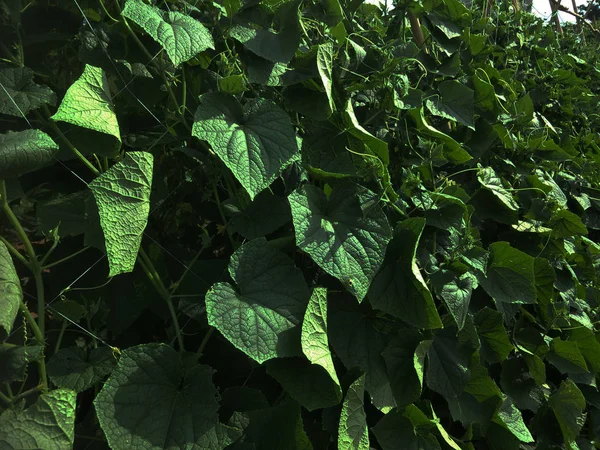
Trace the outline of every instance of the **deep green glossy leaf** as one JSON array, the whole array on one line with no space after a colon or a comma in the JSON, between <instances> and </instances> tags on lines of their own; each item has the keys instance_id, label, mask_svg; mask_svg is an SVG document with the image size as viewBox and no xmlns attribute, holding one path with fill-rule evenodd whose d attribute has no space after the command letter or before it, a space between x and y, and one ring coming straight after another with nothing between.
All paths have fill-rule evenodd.
<instances>
[{"instance_id":1,"label":"deep green glossy leaf","mask_svg":"<svg viewBox=\"0 0 600 450\"><path fill-rule=\"evenodd\" d=\"M346 185L335 188L328 199L323 191L316 187L308 185L299 188L289 196L297 244L305 252L325 271L339 280L359 301L363 300L374 277L383 262L386 247L391 237L391 232L386 216L378 204L374 193L358 185Z\"/></svg>"},{"instance_id":2,"label":"deep green glossy leaf","mask_svg":"<svg viewBox=\"0 0 600 450\"><path fill-rule=\"evenodd\" d=\"M550 343L550 351L546 356L549 362L550 362L563 373L568 373L572 375L577 374L587 374L589 370L584 357L579 349L577 342L563 340L559 337L555 337Z\"/></svg>"},{"instance_id":3,"label":"deep green glossy leaf","mask_svg":"<svg viewBox=\"0 0 600 450\"><path fill-rule=\"evenodd\" d=\"M54 105L56 101L56 96L52 90L46 86L36 84L33 80L34 72L30 69L25 67L11 68L8 67L0 69L0 84L3 88L0 91L0 113L19 117L23 117L31 111L36 109L43 105L47 104Z\"/></svg>"},{"instance_id":4,"label":"deep green glossy leaf","mask_svg":"<svg viewBox=\"0 0 600 450\"><path fill-rule=\"evenodd\" d=\"M474 91L456 80L449 80L438 84L439 96L429 98L426 102L426 106L432 114L445 118L453 120L475 130L474 123Z\"/></svg>"},{"instance_id":5,"label":"deep green glossy leaf","mask_svg":"<svg viewBox=\"0 0 600 450\"><path fill-rule=\"evenodd\" d=\"M170 347L163 344L143 344L124 350L117 366L94 401L97 415L110 447L114 450L138 448L143 449L178 450L182 448L201 448L209 450L219 450L233 442L232 431L219 423L217 418L218 394L212 382L213 370L208 366L197 364L194 357L183 357Z\"/></svg>"},{"instance_id":6,"label":"deep green glossy leaf","mask_svg":"<svg viewBox=\"0 0 600 450\"><path fill-rule=\"evenodd\" d=\"M136 23L164 48L174 65L178 65L191 59L206 49L214 49L213 39L209 31L203 24L189 16L176 11L165 12L155 6L148 5L141 0L127 0L121 14Z\"/></svg>"},{"instance_id":7,"label":"deep green glossy leaf","mask_svg":"<svg viewBox=\"0 0 600 450\"><path fill-rule=\"evenodd\" d=\"M9 132L5 134L0 134L0 179L17 176L36 170L49 164L58 150L58 145L45 133L39 130L32 129L15 132Z\"/></svg>"},{"instance_id":8,"label":"deep green glossy leaf","mask_svg":"<svg viewBox=\"0 0 600 450\"><path fill-rule=\"evenodd\" d=\"M196 113L192 132L194 136L210 143L214 150L246 190L252 199L269 186L293 160L299 157L298 143L288 115L271 101L263 99L252 100L242 107L234 97L223 93L212 92L200 96L200 105Z\"/></svg>"},{"instance_id":9,"label":"deep green glossy leaf","mask_svg":"<svg viewBox=\"0 0 600 450\"><path fill-rule=\"evenodd\" d=\"M486 278L481 280L483 287L494 300L505 303L535 303L537 295L535 284L535 275L534 268L535 258L510 246L508 242L494 242L489 246L490 256L488 263Z\"/></svg>"},{"instance_id":10,"label":"deep green glossy leaf","mask_svg":"<svg viewBox=\"0 0 600 450\"><path fill-rule=\"evenodd\" d=\"M3 450L29 450L33 449L56 450L69 450L73 448L74 438L76 395L74 391L63 389L59 389L41 395L35 403L23 411L7 410L0 416L0 440Z\"/></svg>"},{"instance_id":11,"label":"deep green glossy leaf","mask_svg":"<svg viewBox=\"0 0 600 450\"><path fill-rule=\"evenodd\" d=\"M4 338L11 333L14 321L19 311L23 299L23 295L19 278L14 266L11 256L5 244L0 241L0 339Z\"/></svg>"},{"instance_id":12,"label":"deep green glossy leaf","mask_svg":"<svg viewBox=\"0 0 600 450\"><path fill-rule=\"evenodd\" d=\"M436 308L433 298L417 265L415 257L420 238L425 226L425 220L421 218L412 218L399 223L394 230L394 238L389 246L384 265L382 269L373 281L369 294L369 299L374 308L381 310L398 318L415 327L429 329L442 327L442 323Z\"/></svg>"},{"instance_id":13,"label":"deep green glossy leaf","mask_svg":"<svg viewBox=\"0 0 600 450\"><path fill-rule=\"evenodd\" d=\"M209 324L215 327L236 347L260 363L276 357L297 356L300 352L300 324L304 315L309 293L301 272L288 256L272 247L265 239L256 239L242 246L232 255L229 265L229 272L238 289L228 283L218 283L212 286L206 295L206 305Z\"/></svg>"},{"instance_id":14,"label":"deep green glossy leaf","mask_svg":"<svg viewBox=\"0 0 600 450\"><path fill-rule=\"evenodd\" d=\"M396 450L401 448L408 450L438 450L441 448L436 437L428 430L414 425L409 418L402 414L398 410L394 410L383 417L372 430L383 450Z\"/></svg>"},{"instance_id":15,"label":"deep green glossy leaf","mask_svg":"<svg viewBox=\"0 0 600 450\"><path fill-rule=\"evenodd\" d=\"M290 208L288 203L285 198L279 197L274 195L268 191L263 191L251 202L242 210L231 218L230 225L233 230L248 239L254 239L265 236L275 231L288 222L291 218Z\"/></svg>"},{"instance_id":16,"label":"deep green glossy leaf","mask_svg":"<svg viewBox=\"0 0 600 450\"><path fill-rule=\"evenodd\" d=\"M109 276L130 272L133 270L144 231L146 227L150 208L150 196L153 173L153 154L145 152L128 152L122 161L113 166L90 183L89 187L93 194L97 205L100 218L100 222L104 235L110 271Z\"/></svg>"},{"instance_id":17,"label":"deep green glossy leaf","mask_svg":"<svg viewBox=\"0 0 600 450\"><path fill-rule=\"evenodd\" d=\"M364 409L364 391L365 375L363 374L355 381L350 386L345 396L341 413L338 431L338 450L369 450L370 447L366 416Z\"/></svg>"},{"instance_id":18,"label":"deep green glossy leaf","mask_svg":"<svg viewBox=\"0 0 600 450\"><path fill-rule=\"evenodd\" d=\"M85 129L91 130L111 136L117 139L117 143L113 149L106 149L104 154L112 156L118 152L121 140L120 131L111 94L107 77L102 68L86 65L83 73L68 89L58 109L51 119L55 121L62 121Z\"/></svg>"},{"instance_id":19,"label":"deep green glossy leaf","mask_svg":"<svg viewBox=\"0 0 600 450\"><path fill-rule=\"evenodd\" d=\"M81 392L91 387L96 383L101 381L111 373L117 361L113 352L109 347L104 346L92 350L88 352L80 347L74 347L59 349L61 350L48 360L47 367L48 375L53 383L59 387L73 390L76 392Z\"/></svg>"}]
</instances>

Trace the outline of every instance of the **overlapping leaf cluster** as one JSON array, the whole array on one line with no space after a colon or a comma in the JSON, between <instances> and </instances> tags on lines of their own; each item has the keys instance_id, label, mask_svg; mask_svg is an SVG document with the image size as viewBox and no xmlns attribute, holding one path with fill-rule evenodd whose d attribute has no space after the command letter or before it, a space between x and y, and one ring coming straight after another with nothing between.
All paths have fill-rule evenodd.
<instances>
[{"instance_id":1,"label":"overlapping leaf cluster","mask_svg":"<svg viewBox=\"0 0 600 450\"><path fill-rule=\"evenodd\" d=\"M240 449L591 449L600 446L599 340L600 304L600 142L598 36L584 28L567 27L563 36L533 16L499 4L487 18L476 1L469 10L458 0L420 0L379 7L356 0L165 2L22 2L12 0L0 6L3 59L0 66L0 201L4 221L0 246L0 402L0 448Z\"/></svg>"}]
</instances>

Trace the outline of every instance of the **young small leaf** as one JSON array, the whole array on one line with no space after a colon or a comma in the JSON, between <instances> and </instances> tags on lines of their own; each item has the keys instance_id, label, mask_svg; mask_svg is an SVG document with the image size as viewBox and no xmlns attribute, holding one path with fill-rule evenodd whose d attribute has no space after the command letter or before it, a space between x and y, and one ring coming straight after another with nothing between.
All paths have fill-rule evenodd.
<instances>
[{"instance_id":1,"label":"young small leaf","mask_svg":"<svg viewBox=\"0 0 600 450\"><path fill-rule=\"evenodd\" d=\"M153 172L153 155L146 152L128 152L122 161L112 167L90 183L89 187L94 195L100 216L100 221L104 235L110 271L109 276L130 272L133 270L144 230L146 226L150 207L150 196Z\"/></svg>"}]
</instances>

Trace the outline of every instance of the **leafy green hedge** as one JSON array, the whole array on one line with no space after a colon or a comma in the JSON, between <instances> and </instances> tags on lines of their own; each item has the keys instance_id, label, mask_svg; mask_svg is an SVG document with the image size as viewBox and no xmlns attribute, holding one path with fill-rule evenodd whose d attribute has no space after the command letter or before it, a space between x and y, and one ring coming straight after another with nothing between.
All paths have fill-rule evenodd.
<instances>
[{"instance_id":1,"label":"leafy green hedge","mask_svg":"<svg viewBox=\"0 0 600 450\"><path fill-rule=\"evenodd\" d=\"M185 1L7 0L0 5L0 206L3 217L0 247L0 449L203 449L207 450L380 449L600 449L600 396L595 379L600 368L599 318L600 142L598 36L588 27L567 26L562 36L533 16L500 4L484 19L481 5L468 9L458 0L426 0L396 4L388 10L356 0L243 0Z\"/></svg>"}]
</instances>

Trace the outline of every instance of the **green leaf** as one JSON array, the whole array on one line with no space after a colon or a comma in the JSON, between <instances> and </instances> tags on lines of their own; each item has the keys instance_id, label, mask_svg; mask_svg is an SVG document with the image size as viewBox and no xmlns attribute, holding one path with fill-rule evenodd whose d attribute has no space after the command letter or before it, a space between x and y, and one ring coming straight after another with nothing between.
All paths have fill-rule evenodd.
<instances>
[{"instance_id":1,"label":"green leaf","mask_svg":"<svg viewBox=\"0 0 600 450\"><path fill-rule=\"evenodd\" d=\"M392 315L415 327L429 329L442 327L442 323L438 313L432 296L418 268L415 257L419 241L425 226L425 218L412 218L405 220L397 225L394 231L394 238L389 246L384 266L374 279L369 294L369 299L373 307Z\"/></svg>"},{"instance_id":2,"label":"green leaf","mask_svg":"<svg viewBox=\"0 0 600 450\"><path fill-rule=\"evenodd\" d=\"M477 177L482 187L492 193L495 197L499 199L504 206L509 209L515 211L519 210L519 206L510 193L505 188L500 177L498 177L495 171L490 167L479 168Z\"/></svg>"},{"instance_id":3,"label":"green leaf","mask_svg":"<svg viewBox=\"0 0 600 450\"><path fill-rule=\"evenodd\" d=\"M268 189L259 194L242 210L231 218L230 223L232 231L236 232L248 239L254 239L265 236L275 231L287 223L291 217L289 205L285 198L273 195Z\"/></svg>"},{"instance_id":4,"label":"green leaf","mask_svg":"<svg viewBox=\"0 0 600 450\"><path fill-rule=\"evenodd\" d=\"M475 323L481 342L481 353L485 360L490 364L499 363L505 360L514 348L508 338L501 313L486 307L475 313Z\"/></svg>"},{"instance_id":5,"label":"green leaf","mask_svg":"<svg viewBox=\"0 0 600 450\"><path fill-rule=\"evenodd\" d=\"M94 196L100 217L100 222L104 235L110 271L109 276L130 272L133 270L150 210L150 196L153 172L153 154L145 152L128 152L123 159L91 182L89 186Z\"/></svg>"},{"instance_id":6,"label":"green leaf","mask_svg":"<svg viewBox=\"0 0 600 450\"><path fill-rule=\"evenodd\" d=\"M59 233L60 237L76 236L85 232L85 203L90 194L88 190L76 192L58 197L43 203L38 203L36 211L40 225L39 230L46 233L59 225Z\"/></svg>"},{"instance_id":7,"label":"green leaf","mask_svg":"<svg viewBox=\"0 0 600 450\"><path fill-rule=\"evenodd\" d=\"M459 331L464 327L465 321L467 316L472 293L474 276L470 273L466 273L460 276L449 270L442 269L431 274L430 279L435 292L443 301L458 327Z\"/></svg>"},{"instance_id":8,"label":"green leaf","mask_svg":"<svg viewBox=\"0 0 600 450\"><path fill-rule=\"evenodd\" d=\"M0 241L0 339L3 339L10 334L21 304L23 300L23 295L19 277L16 271L10 254L5 244Z\"/></svg>"},{"instance_id":9,"label":"green leaf","mask_svg":"<svg viewBox=\"0 0 600 450\"><path fill-rule=\"evenodd\" d=\"M575 450L577 448L574 444L575 440L578 436L581 429L585 423L586 415L584 411L586 407L586 402L585 398L577 386L569 379L561 382L560 387L549 396L548 404L555 415L561 430L567 448Z\"/></svg>"},{"instance_id":10,"label":"green leaf","mask_svg":"<svg viewBox=\"0 0 600 450\"><path fill-rule=\"evenodd\" d=\"M364 395L364 391L365 375L363 374L355 381L350 386L345 396L341 413L338 431L338 450L369 450L370 446L369 438L363 399Z\"/></svg>"},{"instance_id":11,"label":"green leaf","mask_svg":"<svg viewBox=\"0 0 600 450\"><path fill-rule=\"evenodd\" d=\"M389 165L389 155L388 144L384 141L378 138L365 129L359 122L355 115L352 105L352 101L348 100L342 116L345 126L345 130L351 135L363 142L373 154L381 160L384 166Z\"/></svg>"},{"instance_id":12,"label":"green leaf","mask_svg":"<svg viewBox=\"0 0 600 450\"><path fill-rule=\"evenodd\" d=\"M582 222L580 217L573 213L567 210L561 210L554 213L549 222L549 226L552 230L552 237L557 238L566 238L579 235L587 235L588 231L586 226Z\"/></svg>"},{"instance_id":13,"label":"green leaf","mask_svg":"<svg viewBox=\"0 0 600 450\"><path fill-rule=\"evenodd\" d=\"M192 355L181 355L165 344L143 344L124 350L117 366L94 401L97 415L111 449L115 450L139 448L150 450L191 448L222 449L234 441L224 431L217 418L218 394L212 382L213 369L197 363Z\"/></svg>"},{"instance_id":14,"label":"green leaf","mask_svg":"<svg viewBox=\"0 0 600 450\"><path fill-rule=\"evenodd\" d=\"M347 185L334 188L328 199L324 192L315 186L308 185L299 188L289 196L296 237L297 246L310 255L313 260L325 271L339 280L360 302L364 299L373 278L383 262L386 247L391 237L391 231L385 214L378 204L374 193L358 185Z\"/></svg>"},{"instance_id":15,"label":"green leaf","mask_svg":"<svg viewBox=\"0 0 600 450\"><path fill-rule=\"evenodd\" d=\"M463 84L455 80L447 80L439 84L438 88L440 95L431 97L426 101L426 105L430 112L437 116L449 119L462 124L474 130L474 91Z\"/></svg>"},{"instance_id":16,"label":"green leaf","mask_svg":"<svg viewBox=\"0 0 600 450\"><path fill-rule=\"evenodd\" d=\"M38 360L43 354L43 347L39 345L29 345L27 346L20 346L8 347L0 346L0 382L24 381L27 374L27 367L29 363Z\"/></svg>"},{"instance_id":17,"label":"green leaf","mask_svg":"<svg viewBox=\"0 0 600 450\"><path fill-rule=\"evenodd\" d=\"M115 357L112 350L107 346L92 349L89 353L86 350L79 347L63 348L48 360L47 367L48 375L53 383L58 387L70 389L76 392L82 392L102 380L111 373L116 363Z\"/></svg>"},{"instance_id":18,"label":"green leaf","mask_svg":"<svg viewBox=\"0 0 600 450\"><path fill-rule=\"evenodd\" d=\"M192 134L199 139L209 142L219 157L232 172L253 199L273 182L291 162L299 157L299 148L295 133L288 115L271 101L263 99L250 100L243 108L235 98L223 93L212 92L202 95L199 100L200 105L196 111Z\"/></svg>"},{"instance_id":19,"label":"green leaf","mask_svg":"<svg viewBox=\"0 0 600 450\"><path fill-rule=\"evenodd\" d=\"M481 279L482 285L488 294L497 302L510 303L535 303L537 295L535 284L535 273L534 269L535 259L527 254L510 246L508 242L495 242L489 245L490 256L485 279Z\"/></svg>"},{"instance_id":20,"label":"green leaf","mask_svg":"<svg viewBox=\"0 0 600 450\"><path fill-rule=\"evenodd\" d=\"M203 24L189 16L176 11L165 12L154 6L147 5L141 0L127 0L123 9L122 15L136 23L164 48L174 65L178 65L191 59L207 49L214 49L213 39L209 31Z\"/></svg>"},{"instance_id":21,"label":"green leaf","mask_svg":"<svg viewBox=\"0 0 600 450\"><path fill-rule=\"evenodd\" d=\"M3 444L3 450L29 450L33 449L56 450L69 450L73 448L74 439L76 394L72 390L59 389L41 395L33 405L23 411L7 410L0 416L0 440Z\"/></svg>"},{"instance_id":22,"label":"green leaf","mask_svg":"<svg viewBox=\"0 0 600 450\"><path fill-rule=\"evenodd\" d=\"M425 379L429 388L434 391L448 398L454 398L461 394L468 383L470 375L469 362L472 353L466 346L459 343L457 339L452 333L452 329L447 328L435 336L427 354L429 363L426 373Z\"/></svg>"},{"instance_id":23,"label":"green leaf","mask_svg":"<svg viewBox=\"0 0 600 450\"><path fill-rule=\"evenodd\" d=\"M427 429L415 426L410 419L396 410L395 410L383 416L372 430L383 450L396 450L400 449L407 450L440 450L440 446L436 437Z\"/></svg>"},{"instance_id":24,"label":"green leaf","mask_svg":"<svg viewBox=\"0 0 600 450\"><path fill-rule=\"evenodd\" d=\"M317 49L317 68L324 88L327 95L330 110L335 112L335 106L332 89L333 67L333 46L331 42L319 45Z\"/></svg>"},{"instance_id":25,"label":"green leaf","mask_svg":"<svg viewBox=\"0 0 600 450\"><path fill-rule=\"evenodd\" d=\"M584 357L579 349L577 342L563 340L559 337L555 337L550 343L550 351L546 356L549 362L550 362L563 373L576 374L587 374L589 370L584 358Z\"/></svg>"},{"instance_id":26,"label":"green leaf","mask_svg":"<svg viewBox=\"0 0 600 450\"><path fill-rule=\"evenodd\" d=\"M302 351L311 363L323 367L338 387L341 399L341 387L335 370L331 353L329 347L329 341L327 331L327 289L316 286L311 296L303 319L301 338Z\"/></svg>"},{"instance_id":27,"label":"green leaf","mask_svg":"<svg viewBox=\"0 0 600 450\"><path fill-rule=\"evenodd\" d=\"M54 105L56 101L56 96L52 90L46 86L36 84L33 80L34 72L30 69L25 67L15 68L6 68L0 69L0 85L3 87L0 90L0 113L19 117L23 117L32 111L46 104Z\"/></svg>"},{"instance_id":28,"label":"green leaf","mask_svg":"<svg viewBox=\"0 0 600 450\"><path fill-rule=\"evenodd\" d=\"M519 441L527 443L534 442L533 436L523 421L522 413L514 405L511 400L507 398L502 404L493 420L493 421L507 430L515 436Z\"/></svg>"},{"instance_id":29,"label":"green leaf","mask_svg":"<svg viewBox=\"0 0 600 450\"><path fill-rule=\"evenodd\" d=\"M114 156L119 150L121 139L119 127L112 98L110 93L109 82L102 68L86 65L83 74L68 89L57 111L50 119L57 121L62 121L79 127L108 135L118 139L114 148L106 151L106 156Z\"/></svg>"},{"instance_id":30,"label":"green leaf","mask_svg":"<svg viewBox=\"0 0 600 450\"><path fill-rule=\"evenodd\" d=\"M295 267L293 261L286 255L275 249L264 239L257 239L242 246L232 255L229 265L229 272L238 289L228 283L215 283L206 295L206 303L208 322L215 327L236 347L260 363L276 357L296 356L300 351L299 326L304 314L309 293L301 271Z\"/></svg>"},{"instance_id":31,"label":"green leaf","mask_svg":"<svg viewBox=\"0 0 600 450\"><path fill-rule=\"evenodd\" d=\"M9 132L5 134L0 134L0 179L18 176L38 169L49 164L58 150L58 145L45 133L39 130L33 129L15 132Z\"/></svg>"}]
</instances>

